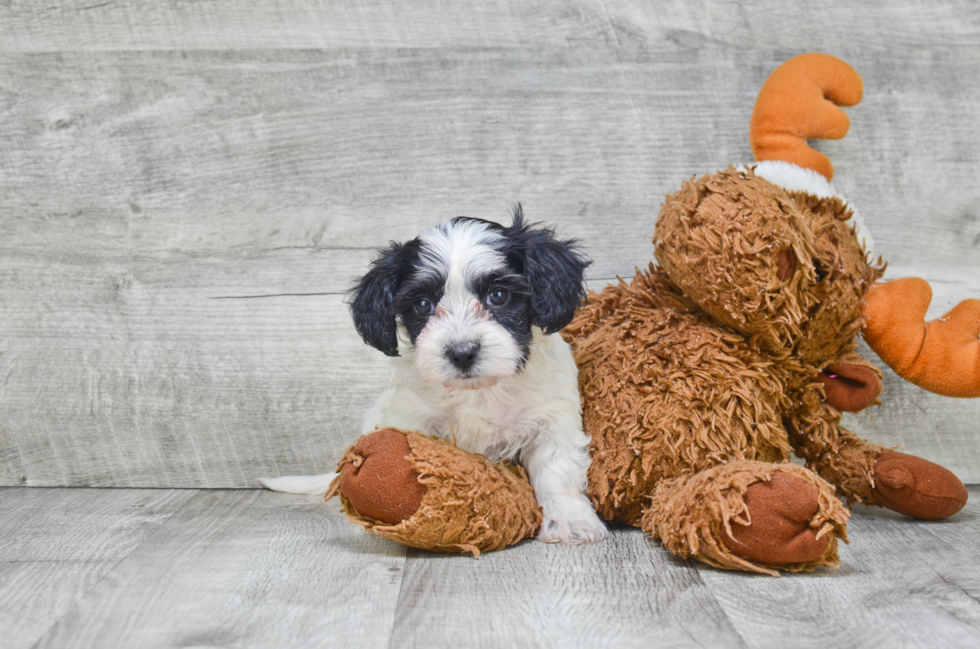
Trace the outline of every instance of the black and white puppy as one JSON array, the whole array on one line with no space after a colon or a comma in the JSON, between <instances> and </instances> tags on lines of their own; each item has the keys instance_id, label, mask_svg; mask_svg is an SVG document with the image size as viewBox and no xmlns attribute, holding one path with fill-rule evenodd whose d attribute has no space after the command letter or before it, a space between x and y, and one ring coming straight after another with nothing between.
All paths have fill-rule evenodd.
<instances>
[{"instance_id":1,"label":"black and white puppy","mask_svg":"<svg viewBox=\"0 0 980 649\"><path fill-rule=\"evenodd\" d=\"M395 375L391 386L364 417L362 433L389 426L455 439L459 447L497 461L508 460L520 463L528 473L544 515L539 541L588 544L605 538L606 530L585 494L589 463L588 438L583 431L576 367L570 348L557 332L569 323L584 294L583 273L588 263L573 241L558 240L551 229L525 223L520 205L516 208L511 226L461 216L433 228L413 240L384 249L351 292L350 306L356 329L366 342L394 359ZM322 492L334 474L319 476L299 476L262 481L274 490L308 493Z\"/></svg>"}]
</instances>

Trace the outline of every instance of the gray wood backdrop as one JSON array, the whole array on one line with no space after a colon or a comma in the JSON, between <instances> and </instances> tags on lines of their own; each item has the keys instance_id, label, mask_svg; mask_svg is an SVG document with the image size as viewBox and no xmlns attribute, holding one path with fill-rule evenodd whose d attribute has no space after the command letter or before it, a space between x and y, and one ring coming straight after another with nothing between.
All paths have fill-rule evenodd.
<instances>
[{"instance_id":1,"label":"gray wood backdrop","mask_svg":"<svg viewBox=\"0 0 980 649\"><path fill-rule=\"evenodd\" d=\"M746 128L756 92L770 71L792 55L818 49L846 59L864 76L866 92L846 140L818 145L837 165L836 183L863 212L894 278L917 273L934 283L934 317L966 296L980 297L980 6L972 0L807 3L703 1L650 3L591 0L413 2L407 1L96 2L0 0L0 485L247 487L259 476L327 470L356 434L360 413L388 381L386 360L357 339L343 303L344 292L378 247L460 214L506 221L511 203L585 243L595 261L589 281L596 288L652 259L651 227L664 195L690 176L750 160ZM980 400L941 399L887 375L884 407L849 419L867 437L943 463L968 482L980 482Z\"/></svg>"}]
</instances>

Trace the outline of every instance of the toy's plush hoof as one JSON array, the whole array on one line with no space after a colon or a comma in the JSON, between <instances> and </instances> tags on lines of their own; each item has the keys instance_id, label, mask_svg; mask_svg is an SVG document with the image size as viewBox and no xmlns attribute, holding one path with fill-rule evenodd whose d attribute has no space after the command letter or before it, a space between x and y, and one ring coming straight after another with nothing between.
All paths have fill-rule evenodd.
<instances>
[{"instance_id":1,"label":"toy's plush hoof","mask_svg":"<svg viewBox=\"0 0 980 649\"><path fill-rule=\"evenodd\" d=\"M408 546L442 552L469 552L477 556L482 552L500 549L534 535L542 524L542 515L530 483L521 467L489 462L485 457L468 453L443 440L395 429L384 429L364 436L349 448L338 464L339 475L326 495L327 499L339 494L343 510L353 521L373 533Z\"/></svg>"},{"instance_id":2,"label":"toy's plush hoof","mask_svg":"<svg viewBox=\"0 0 980 649\"><path fill-rule=\"evenodd\" d=\"M715 567L778 575L780 570L792 572L813 570L821 566L837 567L837 539L846 540L846 525L849 515L829 484L811 471L793 464L774 464L756 461L734 460L697 473L660 481L642 520L643 529L662 541L667 549L683 557L691 557Z\"/></svg>"},{"instance_id":3,"label":"toy's plush hoof","mask_svg":"<svg viewBox=\"0 0 980 649\"><path fill-rule=\"evenodd\" d=\"M405 435L389 428L365 435L357 441L352 450L355 457L360 459L343 466L340 475L340 490L358 512L366 516L391 525L397 524L413 515L418 509L426 492L426 486L418 482L418 474L413 465L408 459L411 449Z\"/></svg>"},{"instance_id":4,"label":"toy's plush hoof","mask_svg":"<svg viewBox=\"0 0 980 649\"><path fill-rule=\"evenodd\" d=\"M768 482L758 482L748 487L743 498L748 509L750 524L746 525L733 520L730 526L732 534L724 533L724 544L736 555L754 562L775 566L814 562L825 554L834 535L827 533L820 535L818 530L810 527L810 522L820 507L817 488L801 479L785 473L776 472Z\"/></svg>"},{"instance_id":5,"label":"toy's plush hoof","mask_svg":"<svg viewBox=\"0 0 980 649\"><path fill-rule=\"evenodd\" d=\"M925 459L894 451L886 451L879 456L875 465L875 482L872 492L878 504L906 515L925 520L939 520L959 512L968 500L968 492L962 482L949 470Z\"/></svg>"}]
</instances>

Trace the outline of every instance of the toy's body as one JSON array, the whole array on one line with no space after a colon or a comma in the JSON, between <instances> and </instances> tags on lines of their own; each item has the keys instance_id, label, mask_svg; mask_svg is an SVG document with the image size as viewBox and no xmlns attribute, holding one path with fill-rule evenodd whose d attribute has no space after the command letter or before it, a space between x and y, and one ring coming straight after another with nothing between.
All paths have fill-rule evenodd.
<instances>
[{"instance_id":1,"label":"toy's body","mask_svg":"<svg viewBox=\"0 0 980 649\"><path fill-rule=\"evenodd\" d=\"M630 283L607 287L601 294L595 295L564 334L575 342L583 396L585 428L592 437L589 493L603 519L638 526L649 498L661 480L696 473L711 466L738 459L780 462L788 459L791 452L781 415L790 406L785 386L793 379L790 373L746 345L742 339L718 328L672 287L661 270L651 266L648 271L640 271Z\"/></svg>"},{"instance_id":2,"label":"toy's body","mask_svg":"<svg viewBox=\"0 0 980 649\"><path fill-rule=\"evenodd\" d=\"M689 182L666 199L653 236L658 265L590 297L563 335L573 347L579 370L584 429L592 438L588 493L601 519L642 527L675 553L722 567L769 573L837 564L836 539L846 537L847 511L838 498L884 506L920 518L944 518L965 504L966 489L950 472L930 462L865 442L840 426L841 411L858 411L877 401L881 372L856 354L854 340L864 327L868 341L901 375L930 390L954 396L980 396L980 301L965 300L939 324L921 322L929 300L918 283L876 284L885 268L869 259L847 202L832 192L829 161L799 142L809 137L843 137L847 117L829 101L850 106L861 98L860 78L844 63L824 55L803 55L783 65L764 86L753 117L752 140L759 166L753 169L730 169ZM374 531L411 545L443 550L494 549L534 533L538 520L520 516L520 534L479 524L481 539L434 543L441 521L455 516L484 522L522 483L508 478L497 505L480 490L480 503L458 494L438 506L408 503L409 516L372 519L356 506L400 491L396 481L380 490L355 485L357 473L372 460L365 441L379 434L397 442L383 456L399 456L410 496L417 483L435 484L427 458L415 447L406 455L397 435L384 431L363 438L340 464L341 477L331 493L340 492L347 512ZM480 460L447 446L458 462L454 476L482 470ZM785 462L794 453L807 460L807 469ZM406 537L405 525L425 528Z\"/></svg>"},{"instance_id":3,"label":"toy's body","mask_svg":"<svg viewBox=\"0 0 980 649\"><path fill-rule=\"evenodd\" d=\"M874 402L880 391L880 372L854 352L854 339L863 322L858 306L883 269L870 263L853 233L849 209L839 198L787 192L750 171L732 169L698 179L667 198L654 238L659 265L637 273L634 279L593 294L563 335L574 345L579 368L585 430L592 436L589 494L603 519L644 527L678 553L724 567L763 570L768 566L803 568L836 562L834 535L843 536L847 514L821 479L784 464L794 452L848 499L876 505L875 466L885 448L864 442L840 426L841 410L858 411ZM801 550L786 561L748 561L768 554L745 539L735 553L731 523L750 520L742 494L761 479L768 482L774 472L783 474L779 496L806 515L785 531ZM960 508L965 494L956 478L933 464L928 471L941 477L936 493L917 493L918 510L907 512L930 518L945 517ZM756 543L768 546L773 530Z\"/></svg>"}]
</instances>

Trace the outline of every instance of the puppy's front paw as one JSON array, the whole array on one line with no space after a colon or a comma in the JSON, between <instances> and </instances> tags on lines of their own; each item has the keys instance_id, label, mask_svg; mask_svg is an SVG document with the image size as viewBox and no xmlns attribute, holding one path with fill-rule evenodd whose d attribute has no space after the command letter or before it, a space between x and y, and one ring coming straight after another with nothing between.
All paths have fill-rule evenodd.
<instances>
[{"instance_id":1,"label":"puppy's front paw","mask_svg":"<svg viewBox=\"0 0 980 649\"><path fill-rule=\"evenodd\" d=\"M596 514L590 503L583 498L569 503L553 503L548 507L543 507L544 513L544 519L536 539L548 543L585 544L597 542L606 538L607 532L606 527Z\"/></svg>"}]
</instances>

